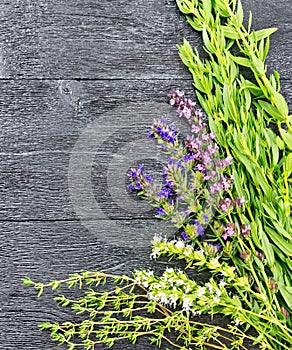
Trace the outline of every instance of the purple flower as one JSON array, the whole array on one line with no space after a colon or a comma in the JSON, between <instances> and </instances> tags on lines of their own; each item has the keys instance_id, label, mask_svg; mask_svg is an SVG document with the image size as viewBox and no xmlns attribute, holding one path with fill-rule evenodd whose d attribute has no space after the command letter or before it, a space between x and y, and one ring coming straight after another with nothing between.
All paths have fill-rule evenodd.
<instances>
[{"instance_id":1,"label":"purple flower","mask_svg":"<svg viewBox=\"0 0 292 350\"><path fill-rule=\"evenodd\" d=\"M189 236L183 231L181 234L182 238L185 240L189 239Z\"/></svg>"},{"instance_id":2,"label":"purple flower","mask_svg":"<svg viewBox=\"0 0 292 350\"><path fill-rule=\"evenodd\" d=\"M205 214L203 214L202 217L205 221L207 224L209 221L209 217Z\"/></svg>"},{"instance_id":3,"label":"purple flower","mask_svg":"<svg viewBox=\"0 0 292 350\"><path fill-rule=\"evenodd\" d=\"M234 235L236 231L236 224L234 223L230 223L232 224L228 224L224 229L224 234L222 236L223 239L226 240L227 240L227 238Z\"/></svg>"},{"instance_id":4,"label":"purple flower","mask_svg":"<svg viewBox=\"0 0 292 350\"><path fill-rule=\"evenodd\" d=\"M241 208L243 204L247 203L248 202L243 196L242 198L236 197L234 201L235 208L236 207Z\"/></svg>"},{"instance_id":5,"label":"purple flower","mask_svg":"<svg viewBox=\"0 0 292 350\"><path fill-rule=\"evenodd\" d=\"M176 140L177 134L176 130L170 125L167 124L165 120L161 119L157 121L155 120L154 120L150 133L150 138L155 138L160 139L164 141L166 141L172 144L174 144Z\"/></svg>"},{"instance_id":6,"label":"purple flower","mask_svg":"<svg viewBox=\"0 0 292 350\"><path fill-rule=\"evenodd\" d=\"M128 173L128 175L130 183L128 186L131 190L143 190L147 188L153 182L153 178L151 176L147 175L144 174L142 165L141 165L137 167L137 169L132 168Z\"/></svg>"},{"instance_id":7,"label":"purple flower","mask_svg":"<svg viewBox=\"0 0 292 350\"><path fill-rule=\"evenodd\" d=\"M218 208L223 212L227 212L231 206L232 202L230 198L224 198L226 199L222 199L219 203Z\"/></svg>"},{"instance_id":8,"label":"purple flower","mask_svg":"<svg viewBox=\"0 0 292 350\"><path fill-rule=\"evenodd\" d=\"M204 164L197 164L195 168L197 170L205 174L206 174L206 168Z\"/></svg>"},{"instance_id":9,"label":"purple flower","mask_svg":"<svg viewBox=\"0 0 292 350\"><path fill-rule=\"evenodd\" d=\"M196 232L199 236L203 236L205 233L204 228L201 226L197 220L194 220L194 223L196 227Z\"/></svg>"},{"instance_id":10,"label":"purple flower","mask_svg":"<svg viewBox=\"0 0 292 350\"><path fill-rule=\"evenodd\" d=\"M163 209L159 207L160 208L156 208L156 212L158 216L162 216L166 215L166 212L163 210L165 209Z\"/></svg>"},{"instance_id":11,"label":"purple flower","mask_svg":"<svg viewBox=\"0 0 292 350\"><path fill-rule=\"evenodd\" d=\"M210 192L213 194L220 192L222 190L222 186L220 182L217 182L213 184L210 188Z\"/></svg>"},{"instance_id":12,"label":"purple flower","mask_svg":"<svg viewBox=\"0 0 292 350\"><path fill-rule=\"evenodd\" d=\"M183 156L183 160L184 162L188 162L194 160L194 155L189 153L188 153Z\"/></svg>"},{"instance_id":13,"label":"purple flower","mask_svg":"<svg viewBox=\"0 0 292 350\"><path fill-rule=\"evenodd\" d=\"M241 233L243 236L243 237L247 238L249 235L251 231L251 226L249 225L243 225L240 227Z\"/></svg>"},{"instance_id":14,"label":"purple flower","mask_svg":"<svg viewBox=\"0 0 292 350\"><path fill-rule=\"evenodd\" d=\"M167 198L171 196L172 195L172 191L168 188L164 188L166 187L162 188L159 192L156 192L156 196L159 197L163 197Z\"/></svg>"}]
</instances>

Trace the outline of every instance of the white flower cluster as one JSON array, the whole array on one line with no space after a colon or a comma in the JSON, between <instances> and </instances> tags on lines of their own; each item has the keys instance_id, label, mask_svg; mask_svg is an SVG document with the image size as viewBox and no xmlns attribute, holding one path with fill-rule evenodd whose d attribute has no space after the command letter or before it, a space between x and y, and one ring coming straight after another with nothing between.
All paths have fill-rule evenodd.
<instances>
[{"instance_id":1,"label":"white flower cluster","mask_svg":"<svg viewBox=\"0 0 292 350\"><path fill-rule=\"evenodd\" d=\"M225 288L226 283L223 279L218 285L212 277L204 286L199 286L195 281L191 279L182 271L171 268L167 268L161 277L154 275L152 271L138 271L135 275L136 281L148 289L148 298L165 306L175 308L180 307L184 311L189 311L194 315L198 315L202 313L202 311L208 311L221 302L222 298L229 297Z\"/></svg>"},{"instance_id":2,"label":"white flower cluster","mask_svg":"<svg viewBox=\"0 0 292 350\"><path fill-rule=\"evenodd\" d=\"M197 250L191 245L180 239L174 239L168 242L167 239L160 236L155 236L152 241L152 251L151 256L150 254L151 259L155 259L163 255L171 255L176 256L180 259L184 259L188 262L194 262L195 265L200 266L204 265L206 262L206 253L203 249Z\"/></svg>"}]
</instances>

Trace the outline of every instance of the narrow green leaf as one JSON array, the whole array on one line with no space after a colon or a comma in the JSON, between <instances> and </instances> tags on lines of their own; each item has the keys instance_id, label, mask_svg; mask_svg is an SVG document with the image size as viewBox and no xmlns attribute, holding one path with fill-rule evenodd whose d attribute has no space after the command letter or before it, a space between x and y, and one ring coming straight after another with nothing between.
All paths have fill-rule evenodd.
<instances>
[{"instance_id":1,"label":"narrow green leaf","mask_svg":"<svg viewBox=\"0 0 292 350\"><path fill-rule=\"evenodd\" d=\"M226 26L222 26L221 28L223 32L225 37L230 39L237 40L241 38L240 34L234 29L234 28Z\"/></svg>"},{"instance_id":2,"label":"narrow green leaf","mask_svg":"<svg viewBox=\"0 0 292 350\"><path fill-rule=\"evenodd\" d=\"M278 146L280 150L284 150L285 146L285 144L283 140L278 136L276 136L276 143Z\"/></svg>"},{"instance_id":3,"label":"narrow green leaf","mask_svg":"<svg viewBox=\"0 0 292 350\"><path fill-rule=\"evenodd\" d=\"M206 25L204 24L202 32L203 41L205 46L206 50L211 53L214 53L214 49L213 48L207 32Z\"/></svg>"},{"instance_id":4,"label":"narrow green leaf","mask_svg":"<svg viewBox=\"0 0 292 350\"><path fill-rule=\"evenodd\" d=\"M274 230L267 227L266 226L266 230L270 238L274 243L276 245L277 245L280 250L289 257L292 257L292 244L284 239L276 232Z\"/></svg>"},{"instance_id":5,"label":"narrow green leaf","mask_svg":"<svg viewBox=\"0 0 292 350\"><path fill-rule=\"evenodd\" d=\"M287 305L291 310L292 306L292 294L291 290L288 289L284 284L280 283L278 283L278 286L281 294L287 304Z\"/></svg>"},{"instance_id":6,"label":"narrow green leaf","mask_svg":"<svg viewBox=\"0 0 292 350\"><path fill-rule=\"evenodd\" d=\"M285 230L283 226L282 227L276 219L274 222L273 220L273 225L274 225L278 233L279 233L284 237L289 240L292 240L292 236Z\"/></svg>"},{"instance_id":7,"label":"narrow green leaf","mask_svg":"<svg viewBox=\"0 0 292 350\"><path fill-rule=\"evenodd\" d=\"M268 37L273 34L273 33L277 31L277 28L266 28L268 29L263 29L255 31L253 33L255 37L255 40L258 41Z\"/></svg>"},{"instance_id":8,"label":"narrow green leaf","mask_svg":"<svg viewBox=\"0 0 292 350\"><path fill-rule=\"evenodd\" d=\"M292 134L288 132L281 128L279 130L283 140L290 150L292 150Z\"/></svg>"},{"instance_id":9,"label":"narrow green leaf","mask_svg":"<svg viewBox=\"0 0 292 350\"><path fill-rule=\"evenodd\" d=\"M279 92L275 91L273 95L275 105L284 119L286 119L288 115L289 112L288 105L284 97Z\"/></svg>"},{"instance_id":10,"label":"narrow green leaf","mask_svg":"<svg viewBox=\"0 0 292 350\"><path fill-rule=\"evenodd\" d=\"M269 217L270 217L274 220L277 220L277 216L275 211L274 208L275 207L271 208L270 209L269 205L271 206L272 204L268 203L270 204L266 204L263 202L261 203L263 207L267 213Z\"/></svg>"},{"instance_id":11,"label":"narrow green leaf","mask_svg":"<svg viewBox=\"0 0 292 350\"><path fill-rule=\"evenodd\" d=\"M208 24L211 21L212 17L212 7L211 0L202 0L203 9L204 9L205 18L207 21Z\"/></svg>"},{"instance_id":12,"label":"narrow green leaf","mask_svg":"<svg viewBox=\"0 0 292 350\"><path fill-rule=\"evenodd\" d=\"M278 120L283 121L286 119L280 114L282 113L279 113L278 109L271 104L267 102L262 100L257 100L258 104L260 105L262 109L272 117L276 119L278 122Z\"/></svg>"},{"instance_id":13,"label":"narrow green leaf","mask_svg":"<svg viewBox=\"0 0 292 350\"><path fill-rule=\"evenodd\" d=\"M230 53L229 54L230 58L236 63L242 66L246 67L250 67L250 63L249 59L242 57L235 56Z\"/></svg>"},{"instance_id":14,"label":"narrow green leaf","mask_svg":"<svg viewBox=\"0 0 292 350\"><path fill-rule=\"evenodd\" d=\"M252 24L252 13L253 12L249 11L249 15L248 26L247 31L248 29L248 33L250 33Z\"/></svg>"},{"instance_id":15,"label":"narrow green leaf","mask_svg":"<svg viewBox=\"0 0 292 350\"><path fill-rule=\"evenodd\" d=\"M241 184L240 181L239 175L235 169L234 168L232 173L234 177L234 182L233 182L235 186L237 194L240 198L244 197L244 192Z\"/></svg>"},{"instance_id":16,"label":"narrow green leaf","mask_svg":"<svg viewBox=\"0 0 292 350\"><path fill-rule=\"evenodd\" d=\"M187 22L197 31L202 31L203 27L202 23L194 17L189 17L188 15L187 20Z\"/></svg>"},{"instance_id":17,"label":"narrow green leaf","mask_svg":"<svg viewBox=\"0 0 292 350\"><path fill-rule=\"evenodd\" d=\"M275 260L274 253L272 246L267 237L265 233L263 232L262 231L261 239L263 250L268 263L271 268L273 269L274 264Z\"/></svg>"},{"instance_id":18,"label":"narrow green leaf","mask_svg":"<svg viewBox=\"0 0 292 350\"><path fill-rule=\"evenodd\" d=\"M236 15L238 27L240 27L242 25L244 17L244 14L241 1L239 0L238 0L237 9Z\"/></svg>"},{"instance_id":19,"label":"narrow green leaf","mask_svg":"<svg viewBox=\"0 0 292 350\"><path fill-rule=\"evenodd\" d=\"M285 165L285 169L288 175L292 172L292 153L289 153L287 157L286 158Z\"/></svg>"},{"instance_id":20,"label":"narrow green leaf","mask_svg":"<svg viewBox=\"0 0 292 350\"><path fill-rule=\"evenodd\" d=\"M194 13L194 5L193 1L189 0L185 0L183 1L177 0L176 2L179 9L182 13L187 15L190 14Z\"/></svg>"}]
</instances>

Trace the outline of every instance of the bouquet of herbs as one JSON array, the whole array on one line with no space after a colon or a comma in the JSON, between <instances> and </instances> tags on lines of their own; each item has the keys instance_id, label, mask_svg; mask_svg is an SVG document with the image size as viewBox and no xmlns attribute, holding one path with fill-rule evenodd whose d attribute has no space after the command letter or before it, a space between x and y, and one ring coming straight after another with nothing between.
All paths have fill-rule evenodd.
<instances>
[{"instance_id":1,"label":"bouquet of herbs","mask_svg":"<svg viewBox=\"0 0 292 350\"><path fill-rule=\"evenodd\" d=\"M197 108L195 103L178 90L171 90L169 103L177 108L178 116L188 119L191 134L183 138L172 124L163 119L154 120L149 136L161 145L162 151L168 155L168 162L162 170L162 181L157 181L140 166L129 171L129 187L154 206L158 219L169 220L177 228L178 236L171 238L162 237L158 234L153 238L151 258L156 259L163 257L183 262L185 268L169 267L160 275L148 270L135 271L132 277L85 271L71 276L67 279L44 284L25 278L24 283L37 289L40 296L46 286L59 290L63 284L86 289L84 295L74 301L63 295L56 297L58 304L71 307L76 314L86 314L85 319L79 323L41 323L40 328L51 332L52 339L73 349L77 348L94 349L101 343L111 346L118 340L127 339L134 343L141 336L148 336L150 343L173 349L247 349L248 344L256 344L260 349L279 350L291 348L292 339L291 218L291 202L290 187L292 163L292 119L285 100L280 93L279 75L276 71L267 77L265 61L269 48L269 37L275 29L253 31L251 14L247 30L243 25L243 12L241 2L234 0L177 0L177 5L194 29L202 32L207 58L203 60L187 41L178 47L181 58L192 74L198 100L204 111ZM209 272L209 280L202 284L194 278L193 270L205 270ZM220 327L211 320L217 314L226 316L226 326ZM109 288L98 290L99 284L107 284ZM211 316L208 321L203 315Z\"/></svg>"}]
</instances>

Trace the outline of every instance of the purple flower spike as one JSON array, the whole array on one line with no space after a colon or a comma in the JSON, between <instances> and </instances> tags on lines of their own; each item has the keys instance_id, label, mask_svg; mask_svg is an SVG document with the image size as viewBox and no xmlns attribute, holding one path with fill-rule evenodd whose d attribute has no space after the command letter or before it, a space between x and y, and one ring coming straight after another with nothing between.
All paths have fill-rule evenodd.
<instances>
[{"instance_id":1,"label":"purple flower spike","mask_svg":"<svg viewBox=\"0 0 292 350\"><path fill-rule=\"evenodd\" d=\"M182 238L185 240L189 239L189 236L183 231L181 234Z\"/></svg>"},{"instance_id":2,"label":"purple flower spike","mask_svg":"<svg viewBox=\"0 0 292 350\"><path fill-rule=\"evenodd\" d=\"M156 212L158 216L162 216L166 215L166 213L163 209L159 207L160 208L156 208Z\"/></svg>"}]
</instances>

